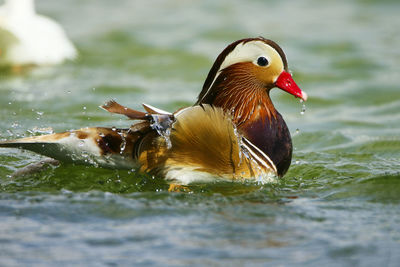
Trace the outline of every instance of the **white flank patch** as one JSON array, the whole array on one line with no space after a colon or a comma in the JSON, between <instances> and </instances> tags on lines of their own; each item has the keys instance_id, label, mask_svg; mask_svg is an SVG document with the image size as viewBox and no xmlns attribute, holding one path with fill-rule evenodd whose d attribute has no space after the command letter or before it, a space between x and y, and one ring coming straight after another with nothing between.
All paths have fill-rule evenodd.
<instances>
[{"instance_id":1,"label":"white flank patch","mask_svg":"<svg viewBox=\"0 0 400 267\"><path fill-rule=\"evenodd\" d=\"M81 152L84 151L93 155L100 156L100 149L97 144L96 144L92 138L88 139L81 139L77 137L75 132L71 132L69 136L64 138L60 139L58 143L61 144L67 148L71 151Z\"/></svg>"},{"instance_id":2,"label":"white flank patch","mask_svg":"<svg viewBox=\"0 0 400 267\"><path fill-rule=\"evenodd\" d=\"M226 182L255 182L261 184L267 184L274 183L278 181L278 177L276 173L270 172L263 172L254 177L250 178L243 178L239 177L233 178L233 175L225 176L220 176L201 171L196 170L196 167L190 167L186 166L184 167L174 167L169 169L166 174L165 177L166 180L171 182L183 185L188 185L194 183L203 183Z\"/></svg>"},{"instance_id":3,"label":"white flank patch","mask_svg":"<svg viewBox=\"0 0 400 267\"><path fill-rule=\"evenodd\" d=\"M174 167L167 171L165 178L168 181L172 181L182 185L187 185L193 183L209 183L214 182L220 178L219 176L213 175L209 173L200 171L196 171L196 167L190 167L184 166L186 167Z\"/></svg>"},{"instance_id":4,"label":"white flank patch","mask_svg":"<svg viewBox=\"0 0 400 267\"><path fill-rule=\"evenodd\" d=\"M69 136L61 139L56 142L62 147L62 151L59 153L64 153L64 157L70 158L74 162L97 166L119 168L127 169L131 169L135 166L135 162L133 161L132 157L127 157L123 155L118 154L106 155L101 155L101 150L98 145L93 138L79 139L73 131Z\"/></svg>"}]
</instances>

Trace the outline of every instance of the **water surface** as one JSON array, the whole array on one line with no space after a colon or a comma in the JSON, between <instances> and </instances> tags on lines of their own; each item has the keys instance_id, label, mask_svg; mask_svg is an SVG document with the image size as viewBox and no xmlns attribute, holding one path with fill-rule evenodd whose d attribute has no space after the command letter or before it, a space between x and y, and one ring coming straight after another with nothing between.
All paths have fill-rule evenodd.
<instances>
[{"instance_id":1,"label":"water surface","mask_svg":"<svg viewBox=\"0 0 400 267\"><path fill-rule=\"evenodd\" d=\"M291 169L280 183L262 186L235 184L220 184L192 187L193 193L168 193L166 184L159 179L131 172L79 166L61 165L30 176L11 178L11 173L42 158L30 152L8 149L0 149L0 266L42 265L129 266L136 264L147 265L291 265L398 266L400 259L400 94L398 83L400 68L400 25L398 1L321 1L311 0L289 1L150 1L146 2L93 0L87 1L60 1L38 0L38 10L62 23L81 54L78 60L58 67L34 69L21 75L3 72L0 77L0 138L6 139L49 131L61 131L89 126L127 127L129 120L103 112L98 106L112 98L127 106L138 109L143 102L171 111L193 103L216 56L227 44L239 38L262 35L278 42L285 51L296 81L309 95L305 115L300 115L302 105L291 96L278 90L272 92L273 101L291 129L295 149Z\"/></svg>"}]
</instances>

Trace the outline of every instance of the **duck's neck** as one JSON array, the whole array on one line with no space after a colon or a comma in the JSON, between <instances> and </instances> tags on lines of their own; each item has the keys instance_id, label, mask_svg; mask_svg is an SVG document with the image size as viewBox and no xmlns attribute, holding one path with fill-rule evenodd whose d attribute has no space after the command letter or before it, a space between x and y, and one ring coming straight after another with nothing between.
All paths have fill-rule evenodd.
<instances>
[{"instance_id":1,"label":"duck's neck","mask_svg":"<svg viewBox=\"0 0 400 267\"><path fill-rule=\"evenodd\" d=\"M247 121L252 120L259 116L269 120L276 117L276 111L268 94L264 86L258 82L256 78L251 76L245 68L239 68L228 68L221 72L214 82L211 89L209 91L198 103L211 104L215 106L221 107L225 110L231 113L235 124L239 126Z\"/></svg>"},{"instance_id":2,"label":"duck's neck","mask_svg":"<svg viewBox=\"0 0 400 267\"><path fill-rule=\"evenodd\" d=\"M279 176L283 176L290 166L292 153L292 146L290 134L286 124L281 116L275 109L266 89L252 79L248 76L244 79L238 72L233 75L222 72L217 78L210 93L199 102L199 104L210 104L222 108L227 112L231 114L234 122L239 132L243 136L268 156L273 162L276 167ZM226 79L228 75L231 79Z\"/></svg>"}]
</instances>

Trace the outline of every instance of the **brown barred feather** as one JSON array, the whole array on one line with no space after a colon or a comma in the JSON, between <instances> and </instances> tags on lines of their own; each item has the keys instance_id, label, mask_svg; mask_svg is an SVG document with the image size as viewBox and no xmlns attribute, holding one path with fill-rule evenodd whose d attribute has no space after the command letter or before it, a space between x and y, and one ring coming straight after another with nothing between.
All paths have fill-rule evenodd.
<instances>
[{"instance_id":1,"label":"brown barred feather","mask_svg":"<svg viewBox=\"0 0 400 267\"><path fill-rule=\"evenodd\" d=\"M100 107L102 108L109 112L114 113L121 114L126 116L131 119L136 119L141 120L146 119L146 113L131 109L123 106L118 103L114 100L111 100L109 101Z\"/></svg>"}]
</instances>

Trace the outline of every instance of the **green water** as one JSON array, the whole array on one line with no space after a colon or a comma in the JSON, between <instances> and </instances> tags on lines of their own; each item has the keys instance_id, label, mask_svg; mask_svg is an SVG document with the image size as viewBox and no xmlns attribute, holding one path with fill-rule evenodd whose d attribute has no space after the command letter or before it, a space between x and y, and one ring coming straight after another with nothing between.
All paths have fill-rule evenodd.
<instances>
[{"instance_id":1,"label":"green water","mask_svg":"<svg viewBox=\"0 0 400 267\"><path fill-rule=\"evenodd\" d=\"M272 185L220 184L192 186L192 193L167 193L168 186L160 179L126 171L66 165L51 167L42 172L22 177L11 178L12 173L22 167L38 161L41 157L33 153L11 149L0 149L0 266L31 266L78 265L85 266L180 265L321 266L399 266L400 262L400 69L400 3L396 1L324 1L310 0L288 1L134 1L80 0L62 1L38 0L38 11L61 22L80 52L79 60L53 68L34 69L21 75L3 72L0 77L0 138L7 139L39 132L50 127L56 132L88 126L128 127L129 121L98 109L99 105L112 98L129 107L136 108L143 102L171 111L193 103L216 56L227 44L239 38L262 35L278 42L285 51L296 81L309 96L305 114L301 115L301 104L291 96L276 89L272 94L273 101L291 129L295 150L291 168L282 181Z\"/></svg>"}]
</instances>

